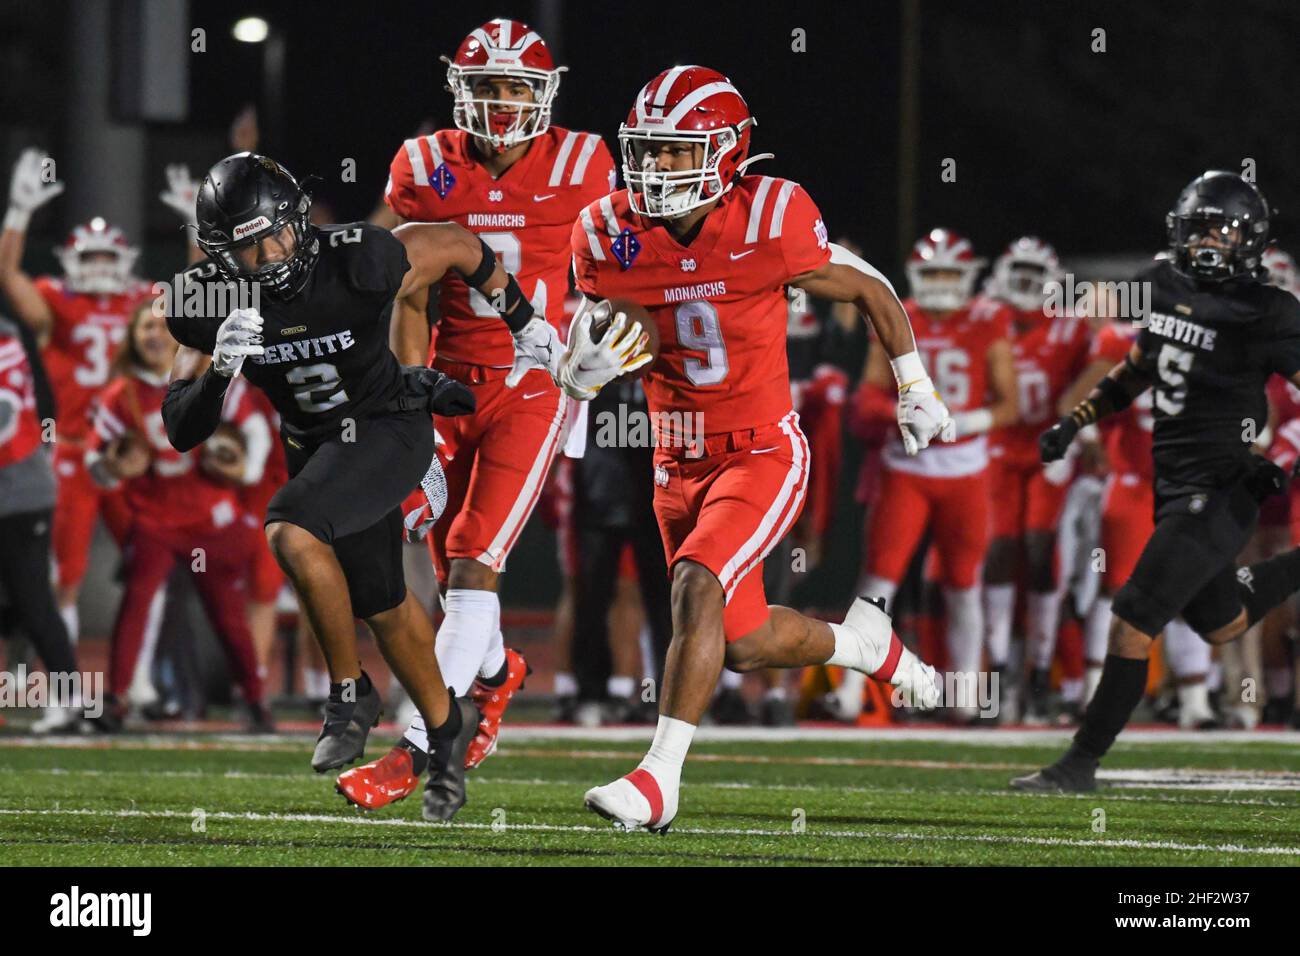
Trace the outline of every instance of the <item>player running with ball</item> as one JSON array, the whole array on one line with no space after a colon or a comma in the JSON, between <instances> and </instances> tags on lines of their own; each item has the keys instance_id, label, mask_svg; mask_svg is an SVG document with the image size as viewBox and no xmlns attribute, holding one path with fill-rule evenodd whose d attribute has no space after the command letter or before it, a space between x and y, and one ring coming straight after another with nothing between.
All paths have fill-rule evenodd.
<instances>
[{"instance_id":1,"label":"player running with ball","mask_svg":"<svg viewBox=\"0 0 1300 956\"><path fill-rule=\"evenodd\" d=\"M644 382L650 411L662 419L703 417L703 437L659 434L655 463L655 509L671 571L673 630L660 696L660 716L651 749L635 771L586 793L586 806L622 827L665 831L677 813L681 766L724 664L735 671L828 664L856 669L900 687L917 704L932 708L940 697L933 670L902 645L882 608L865 597L856 599L843 624L828 624L765 602L761 560L787 532L800 514L808 483L808 446L792 408L785 345L788 284L833 301L852 302L869 319L890 359L900 390L898 418L909 455L926 447L950 419L917 353L909 322L890 284L868 264L827 240L827 231L810 196L793 181L745 174L754 120L738 90L721 73L698 66L678 66L659 75L642 89L619 135L627 187L586 207L573 227L572 244L578 288L584 296L560 371L561 386L574 398L587 399L639 359L612 345L639 331L620 313L597 343L590 330L611 311L601 299L628 298L647 309L663 345Z\"/></svg>"}]
</instances>

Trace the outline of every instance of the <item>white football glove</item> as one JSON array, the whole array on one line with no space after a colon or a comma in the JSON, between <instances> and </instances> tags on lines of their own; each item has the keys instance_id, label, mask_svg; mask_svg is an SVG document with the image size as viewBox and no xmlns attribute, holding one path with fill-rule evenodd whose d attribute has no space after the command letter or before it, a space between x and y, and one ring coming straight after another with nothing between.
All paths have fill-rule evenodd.
<instances>
[{"instance_id":1,"label":"white football glove","mask_svg":"<svg viewBox=\"0 0 1300 956\"><path fill-rule=\"evenodd\" d=\"M160 200L176 212L187 225L193 226L197 225L196 210L196 197L201 184L192 178L186 164L168 164L165 169L168 188L159 194Z\"/></svg>"},{"instance_id":2,"label":"white football glove","mask_svg":"<svg viewBox=\"0 0 1300 956\"><path fill-rule=\"evenodd\" d=\"M639 322L633 322L629 328L626 313L617 313L599 343L591 340L591 327L594 320L608 314L609 302L601 302L581 315L570 328L569 346L560 364L559 384L570 397L582 401L590 400L609 382L626 373L640 368L653 360L653 355L642 351L647 339Z\"/></svg>"},{"instance_id":3,"label":"white football glove","mask_svg":"<svg viewBox=\"0 0 1300 956\"><path fill-rule=\"evenodd\" d=\"M930 379L926 377L909 383L900 389L897 410L897 418L906 455L914 456L943 432L956 434L947 409L939 397Z\"/></svg>"},{"instance_id":4,"label":"white football glove","mask_svg":"<svg viewBox=\"0 0 1300 956\"><path fill-rule=\"evenodd\" d=\"M212 358L212 365L217 374L230 378L237 376L245 359L263 353L262 338L263 319L255 309L240 308L233 311L222 324L218 330Z\"/></svg>"},{"instance_id":5,"label":"white football glove","mask_svg":"<svg viewBox=\"0 0 1300 956\"><path fill-rule=\"evenodd\" d=\"M4 227L25 230L32 212L55 198L64 191L64 185L57 181L46 181L45 176L46 162L49 158L47 154L35 148L28 148L21 153L14 167L10 188L9 207Z\"/></svg>"},{"instance_id":6,"label":"white football glove","mask_svg":"<svg viewBox=\"0 0 1300 956\"><path fill-rule=\"evenodd\" d=\"M558 385L559 366L565 349L556 329L542 317L535 315L518 333L512 333L514 341L514 358L512 367L505 380L506 387L515 388L528 371L537 368L545 369Z\"/></svg>"},{"instance_id":7,"label":"white football glove","mask_svg":"<svg viewBox=\"0 0 1300 956\"><path fill-rule=\"evenodd\" d=\"M1082 451L1082 446L1080 442L1073 442L1067 449L1063 457L1043 465L1043 476L1046 481L1053 486L1060 487L1066 484L1074 477L1075 463Z\"/></svg>"}]
</instances>

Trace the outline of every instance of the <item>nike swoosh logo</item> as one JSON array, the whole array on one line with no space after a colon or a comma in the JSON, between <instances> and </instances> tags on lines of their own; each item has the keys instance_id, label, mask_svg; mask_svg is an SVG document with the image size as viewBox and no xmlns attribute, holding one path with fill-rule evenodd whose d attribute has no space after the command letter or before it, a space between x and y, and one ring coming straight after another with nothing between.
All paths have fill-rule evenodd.
<instances>
[{"instance_id":1,"label":"nike swoosh logo","mask_svg":"<svg viewBox=\"0 0 1300 956\"><path fill-rule=\"evenodd\" d=\"M526 393L522 395L522 399L526 400L530 399L546 394L546 390L532 393Z\"/></svg>"},{"instance_id":2,"label":"nike swoosh logo","mask_svg":"<svg viewBox=\"0 0 1300 956\"><path fill-rule=\"evenodd\" d=\"M734 252L730 253L730 259L734 261L742 258L755 252L757 250L751 249L740 253L736 253Z\"/></svg>"},{"instance_id":3,"label":"nike swoosh logo","mask_svg":"<svg viewBox=\"0 0 1300 956\"><path fill-rule=\"evenodd\" d=\"M553 198L556 194L550 194L539 196L535 194L533 198L533 202L541 202Z\"/></svg>"},{"instance_id":4,"label":"nike swoosh logo","mask_svg":"<svg viewBox=\"0 0 1300 956\"><path fill-rule=\"evenodd\" d=\"M762 454L771 452L777 450L779 446L768 447L770 448L760 449L752 449L749 454Z\"/></svg>"}]
</instances>

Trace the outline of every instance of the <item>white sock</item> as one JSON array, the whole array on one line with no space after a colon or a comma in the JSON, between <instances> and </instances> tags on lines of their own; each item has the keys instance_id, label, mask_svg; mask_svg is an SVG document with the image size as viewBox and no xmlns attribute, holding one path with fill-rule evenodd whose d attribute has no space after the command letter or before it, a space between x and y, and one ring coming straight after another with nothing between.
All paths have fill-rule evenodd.
<instances>
[{"instance_id":1,"label":"white sock","mask_svg":"<svg viewBox=\"0 0 1300 956\"><path fill-rule=\"evenodd\" d=\"M1108 639L1112 618L1112 597L1098 594L1084 622L1084 656L1086 661L1100 663L1104 662L1108 649Z\"/></svg>"},{"instance_id":2,"label":"white sock","mask_svg":"<svg viewBox=\"0 0 1300 956\"><path fill-rule=\"evenodd\" d=\"M949 660L949 671L975 675L980 669L983 634L983 619L980 589L977 585L965 589L944 588L945 607L947 619L946 636Z\"/></svg>"},{"instance_id":3,"label":"white sock","mask_svg":"<svg viewBox=\"0 0 1300 956\"><path fill-rule=\"evenodd\" d=\"M873 673L884 664L889 648L889 642L882 642L883 646L876 648L867 647L854 635L853 631L843 624L829 623L834 639L834 651L825 664L842 667L865 674ZM872 656L865 655L869 650Z\"/></svg>"},{"instance_id":4,"label":"white sock","mask_svg":"<svg viewBox=\"0 0 1300 956\"><path fill-rule=\"evenodd\" d=\"M607 679L607 694L610 698L618 700L631 698L636 686L634 678L630 676L612 676Z\"/></svg>"},{"instance_id":5,"label":"white sock","mask_svg":"<svg viewBox=\"0 0 1300 956\"><path fill-rule=\"evenodd\" d=\"M897 591L898 583L872 575L865 575L860 581L858 587L858 594L868 598L881 598L885 601L886 611L892 611L893 599Z\"/></svg>"},{"instance_id":6,"label":"white sock","mask_svg":"<svg viewBox=\"0 0 1300 956\"><path fill-rule=\"evenodd\" d=\"M639 766L650 772L661 786L678 786L681 770L697 726L671 717L660 716L651 746Z\"/></svg>"},{"instance_id":7,"label":"white sock","mask_svg":"<svg viewBox=\"0 0 1300 956\"><path fill-rule=\"evenodd\" d=\"M429 753L429 742L426 724L417 707L402 737L423 753Z\"/></svg>"},{"instance_id":8,"label":"white sock","mask_svg":"<svg viewBox=\"0 0 1300 956\"><path fill-rule=\"evenodd\" d=\"M499 599L497 599L495 608L496 614L496 627L489 638L488 645L479 674L481 678L491 678L499 674L506 663L506 656L502 632L500 628L500 610Z\"/></svg>"},{"instance_id":9,"label":"white sock","mask_svg":"<svg viewBox=\"0 0 1300 956\"><path fill-rule=\"evenodd\" d=\"M1080 700L1083 689L1083 680L1078 678L1063 678L1061 682L1061 697L1064 702L1069 703L1073 703Z\"/></svg>"},{"instance_id":10,"label":"white sock","mask_svg":"<svg viewBox=\"0 0 1300 956\"><path fill-rule=\"evenodd\" d=\"M1179 685L1177 691L1180 707L1185 713L1192 713L1200 715L1207 715L1211 713L1208 696L1208 690L1203 680L1192 683Z\"/></svg>"},{"instance_id":11,"label":"white sock","mask_svg":"<svg viewBox=\"0 0 1300 956\"><path fill-rule=\"evenodd\" d=\"M492 635L499 631L499 601L495 592L457 588L447 591L445 598L446 613L435 643L436 654L445 684L459 696L467 695L485 660Z\"/></svg>"},{"instance_id":12,"label":"white sock","mask_svg":"<svg viewBox=\"0 0 1300 956\"><path fill-rule=\"evenodd\" d=\"M744 674L724 668L721 673L718 683L718 690L734 690L739 689L743 686L744 680Z\"/></svg>"},{"instance_id":13,"label":"white sock","mask_svg":"<svg viewBox=\"0 0 1300 956\"><path fill-rule=\"evenodd\" d=\"M1210 668L1207 675L1206 684L1208 691L1213 692L1221 690L1223 681L1223 671L1222 666L1219 661L1212 659Z\"/></svg>"},{"instance_id":14,"label":"white sock","mask_svg":"<svg viewBox=\"0 0 1300 956\"><path fill-rule=\"evenodd\" d=\"M1208 674L1213 650L1195 631L1180 618L1176 618L1167 624L1164 631L1165 651L1170 670L1175 678L1186 678L1197 677Z\"/></svg>"},{"instance_id":15,"label":"white sock","mask_svg":"<svg viewBox=\"0 0 1300 956\"><path fill-rule=\"evenodd\" d=\"M1036 669L1045 670L1050 668L1055 648L1062 596L1059 592L1040 593L1030 591L1027 595L1027 640L1032 652L1032 664Z\"/></svg>"},{"instance_id":16,"label":"white sock","mask_svg":"<svg viewBox=\"0 0 1300 956\"><path fill-rule=\"evenodd\" d=\"M319 700L328 698L330 681L328 671L308 667L303 669L304 694L310 699Z\"/></svg>"},{"instance_id":17,"label":"white sock","mask_svg":"<svg viewBox=\"0 0 1300 956\"><path fill-rule=\"evenodd\" d=\"M131 691L138 697L151 697L156 698L157 694L152 681L152 667L156 654L166 602L166 587L165 582L152 599L146 618L144 639L132 678Z\"/></svg>"},{"instance_id":18,"label":"white sock","mask_svg":"<svg viewBox=\"0 0 1300 956\"><path fill-rule=\"evenodd\" d=\"M983 586L983 596L987 649L991 667L997 668L1006 666L1009 657L1016 593L1014 584L993 584Z\"/></svg>"},{"instance_id":19,"label":"white sock","mask_svg":"<svg viewBox=\"0 0 1300 956\"><path fill-rule=\"evenodd\" d=\"M765 699L772 700L785 700L787 697L787 692L785 686L780 684L773 687L768 688L765 694Z\"/></svg>"},{"instance_id":20,"label":"white sock","mask_svg":"<svg viewBox=\"0 0 1300 956\"><path fill-rule=\"evenodd\" d=\"M557 671L554 676L553 692L558 697L570 697L577 695L577 685L575 676L570 672Z\"/></svg>"},{"instance_id":21,"label":"white sock","mask_svg":"<svg viewBox=\"0 0 1300 956\"><path fill-rule=\"evenodd\" d=\"M70 641L75 648L79 639L79 615L77 603L72 604L60 608L59 613L64 622L68 635Z\"/></svg>"}]
</instances>

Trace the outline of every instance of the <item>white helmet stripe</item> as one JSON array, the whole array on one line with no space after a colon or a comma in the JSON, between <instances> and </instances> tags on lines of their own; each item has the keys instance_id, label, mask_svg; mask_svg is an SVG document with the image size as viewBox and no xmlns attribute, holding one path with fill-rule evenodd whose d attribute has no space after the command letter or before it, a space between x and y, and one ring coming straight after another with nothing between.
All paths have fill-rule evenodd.
<instances>
[{"instance_id":1,"label":"white helmet stripe","mask_svg":"<svg viewBox=\"0 0 1300 956\"><path fill-rule=\"evenodd\" d=\"M562 144L552 169L549 180L549 186L554 187L560 185L563 178L563 173L578 135L575 131L569 131Z\"/></svg>"},{"instance_id":2,"label":"white helmet stripe","mask_svg":"<svg viewBox=\"0 0 1300 956\"><path fill-rule=\"evenodd\" d=\"M666 120L667 127L674 127L688 112L705 99L719 93L729 92L739 96L738 90L728 82L713 82L705 85L691 92L676 105L669 114Z\"/></svg>"},{"instance_id":3,"label":"white helmet stripe","mask_svg":"<svg viewBox=\"0 0 1300 956\"><path fill-rule=\"evenodd\" d=\"M797 184L789 180L783 182L774 205L773 217L769 231L768 238L778 238L782 235L783 219L789 200Z\"/></svg>"},{"instance_id":4,"label":"white helmet stripe","mask_svg":"<svg viewBox=\"0 0 1300 956\"><path fill-rule=\"evenodd\" d=\"M411 167L415 185L420 186L428 185L428 175L420 148L418 139L406 139L404 145Z\"/></svg>"},{"instance_id":5,"label":"white helmet stripe","mask_svg":"<svg viewBox=\"0 0 1300 956\"><path fill-rule=\"evenodd\" d=\"M693 67L688 65L674 67L667 74L657 89L653 105L657 113L661 115L668 98L669 93L677 78L682 72Z\"/></svg>"},{"instance_id":6,"label":"white helmet stripe","mask_svg":"<svg viewBox=\"0 0 1300 956\"><path fill-rule=\"evenodd\" d=\"M757 241L760 225L767 196L774 179L771 177L763 176L755 193L745 236L745 244L752 244Z\"/></svg>"},{"instance_id":7,"label":"white helmet stripe","mask_svg":"<svg viewBox=\"0 0 1300 956\"><path fill-rule=\"evenodd\" d=\"M594 259L602 262L605 258L592 217L590 207L585 207L579 215Z\"/></svg>"},{"instance_id":8,"label":"white helmet stripe","mask_svg":"<svg viewBox=\"0 0 1300 956\"><path fill-rule=\"evenodd\" d=\"M600 141L600 137L593 133L588 135L574 165L573 171L569 180L569 185L579 185L582 181L589 161Z\"/></svg>"}]
</instances>

